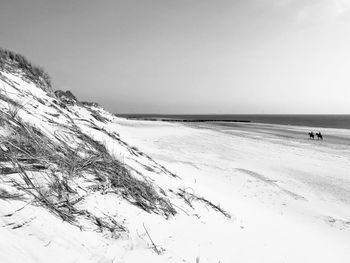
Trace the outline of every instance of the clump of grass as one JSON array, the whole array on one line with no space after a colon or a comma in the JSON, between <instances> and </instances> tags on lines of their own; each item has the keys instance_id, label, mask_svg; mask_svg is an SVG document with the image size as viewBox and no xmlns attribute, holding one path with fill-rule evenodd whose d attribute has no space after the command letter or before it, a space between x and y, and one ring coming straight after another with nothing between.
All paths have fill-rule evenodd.
<instances>
[{"instance_id":1,"label":"clump of grass","mask_svg":"<svg viewBox=\"0 0 350 263\"><path fill-rule=\"evenodd\" d=\"M9 50L3 49L0 48L0 69L11 71L14 71L15 69L20 70L24 73L24 77L28 79L37 84L47 91L51 91L51 80L50 76L46 73L44 69L40 67L34 65L24 56Z\"/></svg>"},{"instance_id":2,"label":"clump of grass","mask_svg":"<svg viewBox=\"0 0 350 263\"><path fill-rule=\"evenodd\" d=\"M175 209L174 209L169 201L159 195L151 184L145 181L142 181L132 176L122 163L121 163L110 155L104 145L94 140L90 137L80 132L76 132L79 134L78 138L84 142L88 142L89 146L93 148L97 154L92 158L93 164L88 167L86 167L88 171L94 173L99 178L104 178L108 180L112 188L116 190L126 199L133 204L148 212L153 212L161 214L166 217L177 214Z\"/></svg>"},{"instance_id":3,"label":"clump of grass","mask_svg":"<svg viewBox=\"0 0 350 263\"><path fill-rule=\"evenodd\" d=\"M129 202L148 212L157 213L166 217L166 218L177 213L168 200L159 194L151 183L135 178L123 164L111 156L104 145L85 134L76 126L69 127L71 134L76 135L75 145L69 145L58 136L53 139L48 137L42 133L36 128L24 122L19 118L7 122L12 125L12 133L16 135L4 140L4 145L8 148L7 159L11 161L14 165L14 169L19 170L28 187L37 189L39 187L31 183L26 174L28 170L37 171L47 170L50 183L50 194L54 201L48 202L52 199L45 198L42 190L38 190L32 195L56 214L59 214L60 209L51 204L61 202L64 196L69 196L74 195L74 191L69 188L69 181L77 177L91 175L95 176L94 189L104 189L108 188L108 191L120 195ZM69 200L66 197L66 201L69 212L65 212L59 216L67 221L74 222L66 215L72 212L77 213ZM59 178L56 174L64 174L65 178Z\"/></svg>"},{"instance_id":4,"label":"clump of grass","mask_svg":"<svg viewBox=\"0 0 350 263\"><path fill-rule=\"evenodd\" d=\"M6 103L5 107L7 108L7 112L6 112L9 117L13 119L17 116L19 111L23 108L24 105L22 105L18 102L10 98L7 93L5 89L0 89L0 102L2 105L4 101Z\"/></svg>"},{"instance_id":5,"label":"clump of grass","mask_svg":"<svg viewBox=\"0 0 350 263\"><path fill-rule=\"evenodd\" d=\"M12 182L16 187L34 198L35 201L63 220L68 222L72 224L76 224L76 219L74 211L76 211L73 206L67 205L63 207L57 205L57 202L55 202L43 191L41 186L34 182L34 180L28 173L20 164L18 161L10 157L9 159L15 167L19 168L19 174L24 184L22 184L15 180L12 180Z\"/></svg>"},{"instance_id":6,"label":"clump of grass","mask_svg":"<svg viewBox=\"0 0 350 263\"><path fill-rule=\"evenodd\" d=\"M70 91L69 90L65 91L59 90L55 90L54 93L56 97L57 98L65 105L73 105L77 103L78 103L78 101L74 94Z\"/></svg>"},{"instance_id":7,"label":"clump of grass","mask_svg":"<svg viewBox=\"0 0 350 263\"><path fill-rule=\"evenodd\" d=\"M201 202L213 209L213 210L218 212L230 219L231 217L231 215L226 211L218 205L213 204L212 202L203 197L195 195L195 194L189 192L184 189L179 189L179 192L176 194L184 200L186 204L193 208L193 204L192 206L193 201L196 201Z\"/></svg>"},{"instance_id":8,"label":"clump of grass","mask_svg":"<svg viewBox=\"0 0 350 263\"><path fill-rule=\"evenodd\" d=\"M88 109L90 112L92 117L96 119L96 120L101 122L103 123L107 123L108 121L108 119L100 114L99 112L91 108L88 108Z\"/></svg>"}]
</instances>

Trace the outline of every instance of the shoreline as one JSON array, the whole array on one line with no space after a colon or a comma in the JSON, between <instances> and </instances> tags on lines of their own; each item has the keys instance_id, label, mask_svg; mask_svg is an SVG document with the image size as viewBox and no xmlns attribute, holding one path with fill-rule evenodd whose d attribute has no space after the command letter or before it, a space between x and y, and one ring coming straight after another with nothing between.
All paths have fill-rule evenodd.
<instances>
[{"instance_id":1,"label":"shoreline","mask_svg":"<svg viewBox=\"0 0 350 263\"><path fill-rule=\"evenodd\" d=\"M249 120L235 120L237 119L230 120L226 120L208 119L180 119L162 118L142 118L124 117L118 116L116 117L123 118L124 118L128 120L132 120L151 121L172 122L194 122L192 123L199 122L230 122L247 123L251 123L251 121Z\"/></svg>"},{"instance_id":2,"label":"shoreline","mask_svg":"<svg viewBox=\"0 0 350 263\"><path fill-rule=\"evenodd\" d=\"M126 117L116 116L119 118L130 121L140 121L166 123L184 123L189 125L199 123L208 124L213 123L214 125L231 127L236 129L236 125L244 127L265 128L270 128L274 129L279 128L285 130L291 130L307 132L312 131L321 131L329 133L345 134L349 133L350 137L350 128L330 127L312 126L289 124L268 123L249 121L251 120L219 120L207 119L199 120L187 119L189 120L183 119L155 118L140 118Z\"/></svg>"},{"instance_id":3,"label":"shoreline","mask_svg":"<svg viewBox=\"0 0 350 263\"><path fill-rule=\"evenodd\" d=\"M243 123L264 124L307 127L321 129L341 129L350 130L350 115L247 115L207 115L179 115L135 114L115 114L116 117L132 120L157 121L168 122L175 122L198 123L212 122L219 123L219 122L226 123Z\"/></svg>"}]
</instances>

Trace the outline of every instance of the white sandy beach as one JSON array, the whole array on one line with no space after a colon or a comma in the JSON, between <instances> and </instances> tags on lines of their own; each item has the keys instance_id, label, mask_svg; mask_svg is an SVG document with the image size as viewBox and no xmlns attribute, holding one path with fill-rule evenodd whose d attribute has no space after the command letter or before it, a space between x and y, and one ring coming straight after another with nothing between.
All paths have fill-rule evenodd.
<instances>
[{"instance_id":1,"label":"white sandy beach","mask_svg":"<svg viewBox=\"0 0 350 263\"><path fill-rule=\"evenodd\" d=\"M307 131L320 129L318 128L257 124L238 124L234 125L202 124L185 125L181 124L118 120L123 135L158 161L179 175L193 191L203 193L219 203L233 214L233 220L221 222L206 219L198 233L191 227L190 233L185 230L183 240L192 241L203 262L347 262L350 258L349 246L350 242L350 151L348 145L350 130L322 129L325 141L308 140ZM188 247L187 242L179 249L183 251Z\"/></svg>"}]
</instances>

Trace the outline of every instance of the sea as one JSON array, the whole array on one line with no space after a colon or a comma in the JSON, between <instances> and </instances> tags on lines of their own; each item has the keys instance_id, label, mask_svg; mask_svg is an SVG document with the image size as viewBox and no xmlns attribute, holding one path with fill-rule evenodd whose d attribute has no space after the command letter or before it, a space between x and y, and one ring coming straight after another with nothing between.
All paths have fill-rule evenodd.
<instances>
[{"instance_id":1,"label":"sea","mask_svg":"<svg viewBox=\"0 0 350 263\"><path fill-rule=\"evenodd\" d=\"M291 125L296 126L319 127L327 128L350 129L350 115L290 115L268 114L227 114L221 115L217 114L201 115L179 115L147 114L118 114L116 116L133 119L152 120L175 121L206 121L239 122L244 122L259 123L272 124Z\"/></svg>"}]
</instances>

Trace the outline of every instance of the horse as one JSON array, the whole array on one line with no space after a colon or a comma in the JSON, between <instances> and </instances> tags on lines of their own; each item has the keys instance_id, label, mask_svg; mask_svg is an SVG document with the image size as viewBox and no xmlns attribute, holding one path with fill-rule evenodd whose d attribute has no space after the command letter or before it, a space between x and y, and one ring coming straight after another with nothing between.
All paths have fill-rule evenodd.
<instances>
[{"instance_id":1,"label":"horse","mask_svg":"<svg viewBox=\"0 0 350 263\"><path fill-rule=\"evenodd\" d=\"M323 140L323 136L322 136L321 132L317 132L319 133L316 133L317 139L320 140L320 139Z\"/></svg>"},{"instance_id":2,"label":"horse","mask_svg":"<svg viewBox=\"0 0 350 263\"><path fill-rule=\"evenodd\" d=\"M314 141L314 133L313 132L309 132L308 135L309 135L309 139L313 139Z\"/></svg>"}]
</instances>

